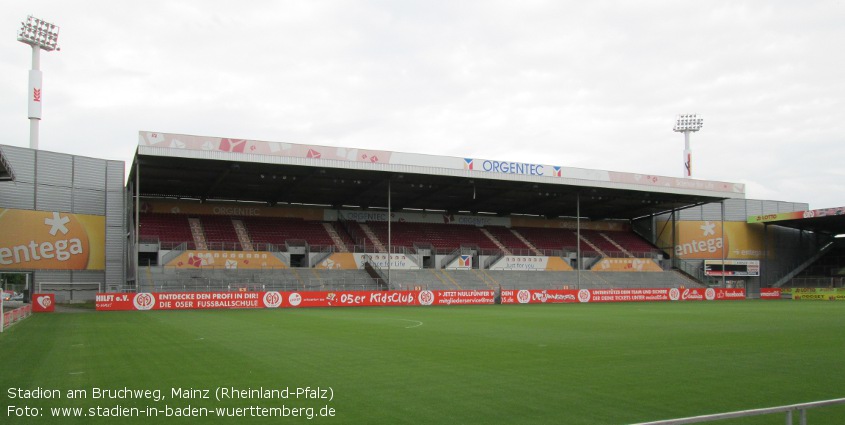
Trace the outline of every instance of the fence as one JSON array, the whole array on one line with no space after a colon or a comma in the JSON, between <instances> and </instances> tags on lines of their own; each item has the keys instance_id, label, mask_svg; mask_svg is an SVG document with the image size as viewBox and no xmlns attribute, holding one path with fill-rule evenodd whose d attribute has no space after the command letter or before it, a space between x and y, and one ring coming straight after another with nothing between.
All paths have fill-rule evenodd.
<instances>
[{"instance_id":1,"label":"fence","mask_svg":"<svg viewBox=\"0 0 845 425\"><path fill-rule=\"evenodd\" d=\"M773 407L738 411L691 417L640 423L634 425L678 425L700 423L711 422L728 419L767 415L781 413L785 413L785 423L788 425L793 425L793 414L798 411L800 425L807 425L807 410L820 407L834 405L845 404L845 398L836 399Z\"/></svg>"}]
</instances>

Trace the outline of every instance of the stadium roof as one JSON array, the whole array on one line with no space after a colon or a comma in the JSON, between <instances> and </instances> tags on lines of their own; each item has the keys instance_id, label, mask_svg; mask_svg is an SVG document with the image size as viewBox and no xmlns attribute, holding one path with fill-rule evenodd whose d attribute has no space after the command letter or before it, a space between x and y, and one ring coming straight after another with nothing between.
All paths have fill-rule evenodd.
<instances>
[{"instance_id":1,"label":"stadium roof","mask_svg":"<svg viewBox=\"0 0 845 425\"><path fill-rule=\"evenodd\" d=\"M762 223L827 234L832 235L845 234L845 207L840 207L836 208L821 209L784 213L749 216L747 220L748 223Z\"/></svg>"},{"instance_id":2,"label":"stadium roof","mask_svg":"<svg viewBox=\"0 0 845 425\"><path fill-rule=\"evenodd\" d=\"M0 181L14 181L14 173L6 158L3 152L0 148Z\"/></svg>"},{"instance_id":3,"label":"stadium roof","mask_svg":"<svg viewBox=\"0 0 845 425\"><path fill-rule=\"evenodd\" d=\"M744 186L739 184L571 168L550 165L424 155L368 150L206 137L141 132L137 153L130 174L130 185L138 176L141 196L211 200L233 200L264 203L269 205L284 204L324 205L333 207L387 208L389 184L391 188L391 205L394 210L441 210L451 212L489 213L501 215L527 214L551 217L575 217L580 196L580 216L594 220L607 219L630 219L730 198L744 198Z\"/></svg>"}]
</instances>

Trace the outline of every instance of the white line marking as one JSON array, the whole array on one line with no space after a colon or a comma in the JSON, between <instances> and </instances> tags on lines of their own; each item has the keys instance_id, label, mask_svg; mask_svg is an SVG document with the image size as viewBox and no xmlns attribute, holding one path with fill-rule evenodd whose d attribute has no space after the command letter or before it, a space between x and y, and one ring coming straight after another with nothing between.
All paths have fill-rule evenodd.
<instances>
[{"instance_id":1,"label":"white line marking","mask_svg":"<svg viewBox=\"0 0 845 425\"><path fill-rule=\"evenodd\" d=\"M69 373L69 375L78 375L86 373L84 372L73 372Z\"/></svg>"},{"instance_id":2,"label":"white line marking","mask_svg":"<svg viewBox=\"0 0 845 425\"><path fill-rule=\"evenodd\" d=\"M71 345L71 347L81 347L85 345L83 344L73 344L75 345Z\"/></svg>"},{"instance_id":3,"label":"white line marking","mask_svg":"<svg viewBox=\"0 0 845 425\"><path fill-rule=\"evenodd\" d=\"M406 319L395 319L398 320L415 323L414 325L404 327L407 329L418 327L423 325L423 322L421 321Z\"/></svg>"}]
</instances>

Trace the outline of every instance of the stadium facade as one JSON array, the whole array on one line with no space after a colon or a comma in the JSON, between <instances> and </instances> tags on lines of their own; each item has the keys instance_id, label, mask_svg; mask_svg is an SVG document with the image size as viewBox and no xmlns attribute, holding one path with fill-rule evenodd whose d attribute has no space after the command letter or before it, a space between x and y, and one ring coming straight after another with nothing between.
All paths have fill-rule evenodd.
<instances>
[{"instance_id":1,"label":"stadium facade","mask_svg":"<svg viewBox=\"0 0 845 425\"><path fill-rule=\"evenodd\" d=\"M376 283L367 289L401 289L442 284L446 288L502 287L523 280L555 286L621 284L628 280L660 281L662 286L704 285L745 287L752 295L757 288L774 285L830 243L829 235L748 221L749 216L782 214L809 210L805 203L746 200L743 184L574 168L501 159L464 158L140 131L138 148L124 184L125 163L0 145L0 230L0 272L30 275L30 290L56 292L58 301L92 299L96 291L174 290L233 289L259 286L283 289L288 285L329 287L359 280ZM729 276L706 273L716 261L723 270L739 264L747 271ZM654 278L659 274L678 276L666 281Z\"/></svg>"}]
</instances>

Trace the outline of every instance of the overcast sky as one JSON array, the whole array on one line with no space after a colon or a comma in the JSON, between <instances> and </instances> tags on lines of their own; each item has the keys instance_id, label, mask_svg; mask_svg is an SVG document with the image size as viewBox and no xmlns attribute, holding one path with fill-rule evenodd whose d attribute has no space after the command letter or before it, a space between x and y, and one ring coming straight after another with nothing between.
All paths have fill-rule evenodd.
<instances>
[{"instance_id":1,"label":"overcast sky","mask_svg":"<svg viewBox=\"0 0 845 425\"><path fill-rule=\"evenodd\" d=\"M140 130L515 161L682 177L683 135L672 131L675 114L696 112L705 116L704 128L692 136L693 178L745 183L747 198L810 203L811 208L845 206L845 1L830 1L397 1L44 1L0 1L0 144L28 146L26 90L32 50L15 39L21 22L30 14L61 26L58 52L42 53L44 97L40 149L131 162Z\"/></svg>"}]
</instances>

